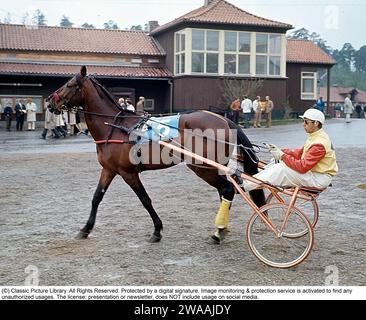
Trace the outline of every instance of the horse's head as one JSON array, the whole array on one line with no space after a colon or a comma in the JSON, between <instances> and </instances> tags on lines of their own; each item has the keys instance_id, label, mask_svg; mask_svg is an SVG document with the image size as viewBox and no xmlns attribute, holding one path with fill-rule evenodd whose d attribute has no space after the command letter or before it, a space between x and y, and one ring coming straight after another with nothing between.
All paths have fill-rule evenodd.
<instances>
[{"instance_id":1,"label":"horse's head","mask_svg":"<svg viewBox=\"0 0 366 320\"><path fill-rule=\"evenodd\" d=\"M82 66L80 72L71 79L64 85L49 96L46 100L49 104L48 108L52 112L59 114L63 108L69 109L75 106L83 106L83 99L82 88L84 83L87 78L87 70L85 66Z\"/></svg>"}]
</instances>

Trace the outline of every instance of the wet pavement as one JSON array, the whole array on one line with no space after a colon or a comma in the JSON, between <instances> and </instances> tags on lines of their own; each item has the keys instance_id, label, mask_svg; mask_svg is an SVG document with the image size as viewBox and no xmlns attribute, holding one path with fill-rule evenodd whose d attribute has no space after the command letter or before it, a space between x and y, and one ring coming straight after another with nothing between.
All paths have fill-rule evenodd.
<instances>
[{"instance_id":1,"label":"wet pavement","mask_svg":"<svg viewBox=\"0 0 366 320\"><path fill-rule=\"evenodd\" d=\"M149 215L129 186L118 177L113 181L100 206L95 227L89 238L82 241L73 239L89 216L93 194L97 185L101 168L95 153L95 146L91 137L83 135L72 137L41 140L41 124L36 132L5 132L4 123L0 123L0 285L24 285L29 265L37 269L40 285L78 285L82 286L95 285L119 286L123 285L236 286L279 286L283 285L314 286L329 285L329 278L334 285L361 286L366 285L365 258L366 248L365 215L366 191L358 186L366 183L366 144L365 137L366 119L354 120L349 124L345 124L343 119L327 121L325 129L330 134L336 148L337 159L340 170L332 182L333 186L319 195L320 218L315 230L315 245L309 257L295 268L281 270L268 267L255 258L246 243L246 227L253 210L236 195L231 210L230 232L221 246L212 245L208 240L214 229L214 220L219 204L217 191L195 175L183 164L164 170L142 172L140 177L164 225L163 239L158 245L147 242L153 230L153 225ZM282 146L298 147L307 139L301 124L245 130L252 142L269 142Z\"/></svg>"},{"instance_id":2,"label":"wet pavement","mask_svg":"<svg viewBox=\"0 0 366 320\"><path fill-rule=\"evenodd\" d=\"M260 144L264 142L276 144L280 147L288 147L293 148L302 146L306 139L307 135L303 128L302 122L297 124L274 126L270 128L254 128L246 129L245 132L250 140L254 143ZM324 129L329 135L335 149L340 148L352 147L353 148L362 148L366 147L366 119L352 119L352 123L346 123L344 119L332 119L326 121Z\"/></svg>"},{"instance_id":3,"label":"wet pavement","mask_svg":"<svg viewBox=\"0 0 366 320\"><path fill-rule=\"evenodd\" d=\"M5 131L5 124L0 122L0 153L7 153L27 154L32 153L56 153L95 152L95 146L91 137L83 134L76 136L70 136L66 138L55 139L49 138L45 140L40 139L42 128L38 128L33 132L26 131L18 132L13 130L9 132ZM256 128L245 129L245 133L252 142L260 145L264 142L276 144L280 147L288 147L292 148L301 146L306 139L307 135L304 130L301 123L296 124L273 126L270 128ZM345 123L345 119L332 119L327 121L324 129L329 134L336 149L349 147L356 148L361 148L366 147L366 119L352 119L352 123Z\"/></svg>"}]
</instances>

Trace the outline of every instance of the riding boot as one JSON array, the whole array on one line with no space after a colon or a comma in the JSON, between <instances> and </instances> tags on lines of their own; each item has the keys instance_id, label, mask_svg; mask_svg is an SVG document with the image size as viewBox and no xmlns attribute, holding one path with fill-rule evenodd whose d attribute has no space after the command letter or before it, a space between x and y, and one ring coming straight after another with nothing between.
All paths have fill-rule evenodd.
<instances>
[{"instance_id":1,"label":"riding boot","mask_svg":"<svg viewBox=\"0 0 366 320\"><path fill-rule=\"evenodd\" d=\"M58 139L58 137L59 139L61 135L60 134L56 129L52 129L53 135L54 133L54 138Z\"/></svg>"},{"instance_id":2,"label":"riding boot","mask_svg":"<svg viewBox=\"0 0 366 320\"><path fill-rule=\"evenodd\" d=\"M229 221L229 213L231 206L232 201L226 200L226 199L222 197L222 200L217 214L215 220L215 224L217 228L217 229L215 233L211 238L217 243L219 243L223 240L228 227Z\"/></svg>"},{"instance_id":3,"label":"riding boot","mask_svg":"<svg viewBox=\"0 0 366 320\"><path fill-rule=\"evenodd\" d=\"M41 136L42 139L46 139L46 137L48 129L44 128L42 133Z\"/></svg>"},{"instance_id":4,"label":"riding boot","mask_svg":"<svg viewBox=\"0 0 366 320\"><path fill-rule=\"evenodd\" d=\"M59 133L65 137L67 136L67 131L65 131L65 129L63 127L59 126L57 127L56 128L56 129Z\"/></svg>"}]
</instances>

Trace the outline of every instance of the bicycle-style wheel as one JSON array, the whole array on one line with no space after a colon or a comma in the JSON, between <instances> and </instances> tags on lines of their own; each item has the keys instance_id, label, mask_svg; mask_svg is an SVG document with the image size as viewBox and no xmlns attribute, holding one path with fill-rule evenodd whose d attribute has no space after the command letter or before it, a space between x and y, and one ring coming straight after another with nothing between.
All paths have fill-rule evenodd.
<instances>
[{"instance_id":1,"label":"bicycle-style wheel","mask_svg":"<svg viewBox=\"0 0 366 320\"><path fill-rule=\"evenodd\" d=\"M254 213L250 219L247 226L247 238L250 249L257 258L264 263L270 266L280 268L287 268L295 266L303 261L309 254L312 248L314 241L314 231L307 217L296 207L292 207L290 213L287 223L281 234L276 235L260 217L257 213ZM263 206L259 209L261 213L265 214L279 233L289 206L285 204L277 203L272 203ZM288 237L287 235L297 234L305 229L306 233L303 237Z\"/></svg>"},{"instance_id":2,"label":"bicycle-style wheel","mask_svg":"<svg viewBox=\"0 0 366 320\"><path fill-rule=\"evenodd\" d=\"M316 199L314 198L311 200L303 199L298 197L295 204L295 207L301 210L308 218L314 229L318 221L319 215L319 208ZM308 230L304 229L305 230L299 230L299 232L292 234L286 233L286 236L294 238L300 237L306 234ZM278 203L278 199L270 192L266 199L266 204L273 203ZM281 193L281 198L285 201L283 202L289 204L291 200L291 196Z\"/></svg>"}]
</instances>

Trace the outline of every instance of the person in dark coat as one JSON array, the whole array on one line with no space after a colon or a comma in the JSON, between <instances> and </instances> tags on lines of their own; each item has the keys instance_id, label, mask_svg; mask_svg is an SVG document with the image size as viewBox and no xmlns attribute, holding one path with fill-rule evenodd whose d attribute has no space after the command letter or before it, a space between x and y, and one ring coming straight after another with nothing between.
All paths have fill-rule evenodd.
<instances>
[{"instance_id":1,"label":"person in dark coat","mask_svg":"<svg viewBox=\"0 0 366 320\"><path fill-rule=\"evenodd\" d=\"M11 122L12 118L13 110L10 104L7 104L3 111L5 120L6 122L6 130L9 131L11 130Z\"/></svg>"},{"instance_id":2,"label":"person in dark coat","mask_svg":"<svg viewBox=\"0 0 366 320\"><path fill-rule=\"evenodd\" d=\"M358 119L359 118L361 118L361 113L363 110L362 111L362 107L359 103L355 106L355 110L357 114Z\"/></svg>"},{"instance_id":3,"label":"person in dark coat","mask_svg":"<svg viewBox=\"0 0 366 320\"><path fill-rule=\"evenodd\" d=\"M16 123L16 130L19 131L23 131L24 119L25 121L26 108L23 102L23 100L19 99L17 104L15 105Z\"/></svg>"}]
</instances>

